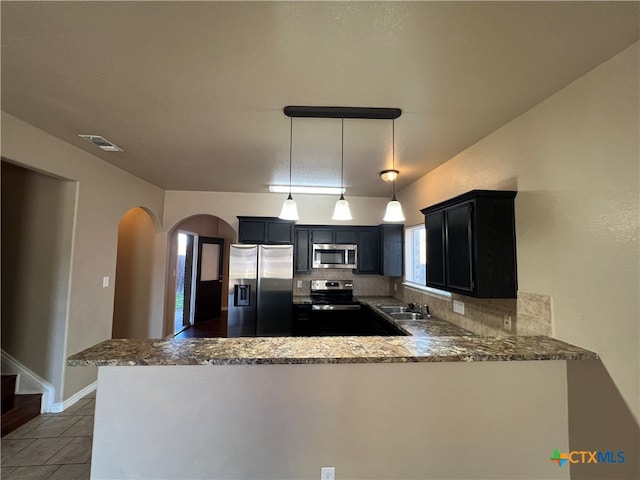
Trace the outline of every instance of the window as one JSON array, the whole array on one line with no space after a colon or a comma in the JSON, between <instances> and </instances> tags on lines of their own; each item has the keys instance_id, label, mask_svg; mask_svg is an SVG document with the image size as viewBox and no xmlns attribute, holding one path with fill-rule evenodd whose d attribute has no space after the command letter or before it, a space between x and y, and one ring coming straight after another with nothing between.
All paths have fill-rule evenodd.
<instances>
[{"instance_id":1,"label":"window","mask_svg":"<svg viewBox=\"0 0 640 480\"><path fill-rule=\"evenodd\" d=\"M424 225L419 225L405 228L405 281L412 284L416 284L422 286L426 286L426 234Z\"/></svg>"},{"instance_id":2,"label":"window","mask_svg":"<svg viewBox=\"0 0 640 480\"><path fill-rule=\"evenodd\" d=\"M426 232L424 224L411 227L405 228L405 285L409 286L439 297L443 299L451 300L451 293L449 292L429 287L426 286Z\"/></svg>"}]
</instances>

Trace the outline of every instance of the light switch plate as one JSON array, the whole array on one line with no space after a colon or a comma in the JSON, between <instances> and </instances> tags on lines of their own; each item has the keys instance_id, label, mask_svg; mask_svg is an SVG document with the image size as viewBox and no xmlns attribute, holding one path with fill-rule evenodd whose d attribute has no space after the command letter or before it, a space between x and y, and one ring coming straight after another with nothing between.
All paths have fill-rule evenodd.
<instances>
[{"instance_id":1,"label":"light switch plate","mask_svg":"<svg viewBox=\"0 0 640 480\"><path fill-rule=\"evenodd\" d=\"M104 278L103 276L103 281L102 285L104 289L105 288L109 287L109 280L110 280L109 276L105 276Z\"/></svg>"},{"instance_id":2,"label":"light switch plate","mask_svg":"<svg viewBox=\"0 0 640 480\"><path fill-rule=\"evenodd\" d=\"M465 310L464 306L464 302L456 300L454 300L453 303L453 310L454 312L459 314L464 315Z\"/></svg>"},{"instance_id":3,"label":"light switch plate","mask_svg":"<svg viewBox=\"0 0 640 480\"><path fill-rule=\"evenodd\" d=\"M321 480L335 480L335 467L321 467Z\"/></svg>"}]
</instances>

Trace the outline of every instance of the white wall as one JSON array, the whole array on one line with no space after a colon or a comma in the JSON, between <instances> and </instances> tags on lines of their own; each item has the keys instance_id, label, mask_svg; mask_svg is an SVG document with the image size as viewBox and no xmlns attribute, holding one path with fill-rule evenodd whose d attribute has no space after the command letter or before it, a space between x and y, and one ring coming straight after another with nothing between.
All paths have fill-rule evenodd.
<instances>
[{"instance_id":1,"label":"white wall","mask_svg":"<svg viewBox=\"0 0 640 480\"><path fill-rule=\"evenodd\" d=\"M397 195L404 205L409 225L423 222L419 209L473 189L514 189L519 191L516 201L518 278L520 291L549 295L552 299L554 337L597 352L637 423L640 413L640 361L639 199L640 105L639 96L640 46L635 44L422 178Z\"/></svg>"},{"instance_id":2,"label":"white wall","mask_svg":"<svg viewBox=\"0 0 640 480\"><path fill-rule=\"evenodd\" d=\"M316 365L263 365L100 367L91 471L92 479L213 479L299 480L320 478L320 466L336 466L336 479L512 479L569 478L569 466L559 467L549 460L554 448L568 452L566 370L564 361L470 362ZM178 408L188 398L188 408Z\"/></svg>"},{"instance_id":3,"label":"white wall","mask_svg":"<svg viewBox=\"0 0 640 480\"><path fill-rule=\"evenodd\" d=\"M2 111L2 157L30 169L78 182L73 241L71 256L71 277L66 328L66 350L65 357L111 337L118 224L125 212L136 206L144 207L159 220L162 216L164 197L163 190L139 179L6 113ZM96 369L65 367L63 399L68 398L96 380ZM155 248L156 262L164 269L164 249L160 253ZM163 298L162 279L159 284L154 284L155 298ZM102 288L102 278L109 275L112 284L107 288ZM163 304L157 303L161 312Z\"/></svg>"}]
</instances>

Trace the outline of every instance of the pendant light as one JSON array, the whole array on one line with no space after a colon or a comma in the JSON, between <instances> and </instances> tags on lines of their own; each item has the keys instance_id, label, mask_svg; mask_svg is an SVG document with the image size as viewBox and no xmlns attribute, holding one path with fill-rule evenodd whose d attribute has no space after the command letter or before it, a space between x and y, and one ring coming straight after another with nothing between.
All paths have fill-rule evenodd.
<instances>
[{"instance_id":1,"label":"pendant light","mask_svg":"<svg viewBox=\"0 0 640 480\"><path fill-rule=\"evenodd\" d=\"M292 125L293 119L291 116L290 127L290 141L289 170L289 193L288 197L283 204L281 212L278 218L285 220L291 220L295 221L299 220L297 205L291 194L292 176Z\"/></svg>"},{"instance_id":2,"label":"pendant light","mask_svg":"<svg viewBox=\"0 0 640 480\"><path fill-rule=\"evenodd\" d=\"M348 201L344 197L344 193L341 193L340 199L336 202L333 215L331 220L338 220L343 221L352 220L352 217ZM341 165L341 188L344 188L343 176L344 172L344 116L341 119L342 124Z\"/></svg>"},{"instance_id":3,"label":"pendant light","mask_svg":"<svg viewBox=\"0 0 640 480\"><path fill-rule=\"evenodd\" d=\"M391 201L388 202L386 209L385 215L382 221L389 222L397 222L404 221L405 219L400 202L396 200L395 189L395 178L393 178L392 183L392 192L393 192ZM395 120L392 120L392 153L393 171L398 172L395 169Z\"/></svg>"}]
</instances>

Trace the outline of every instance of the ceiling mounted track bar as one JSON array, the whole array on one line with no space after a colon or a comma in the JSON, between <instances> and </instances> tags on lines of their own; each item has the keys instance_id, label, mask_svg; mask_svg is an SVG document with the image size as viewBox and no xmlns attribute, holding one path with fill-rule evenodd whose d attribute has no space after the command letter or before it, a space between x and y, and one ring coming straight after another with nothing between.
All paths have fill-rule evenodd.
<instances>
[{"instance_id":1,"label":"ceiling mounted track bar","mask_svg":"<svg viewBox=\"0 0 640 480\"><path fill-rule=\"evenodd\" d=\"M293 117L324 118L345 118L368 119L397 119L401 114L403 110L396 108L358 107L343 107L311 106L287 106L283 108L286 116Z\"/></svg>"}]
</instances>

